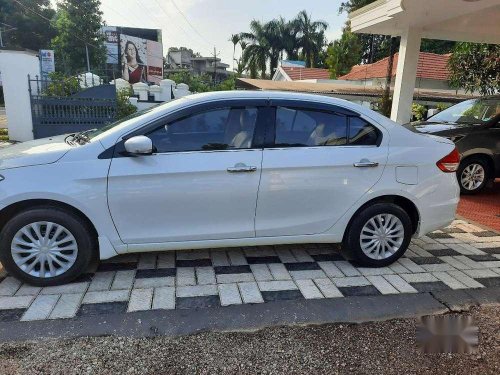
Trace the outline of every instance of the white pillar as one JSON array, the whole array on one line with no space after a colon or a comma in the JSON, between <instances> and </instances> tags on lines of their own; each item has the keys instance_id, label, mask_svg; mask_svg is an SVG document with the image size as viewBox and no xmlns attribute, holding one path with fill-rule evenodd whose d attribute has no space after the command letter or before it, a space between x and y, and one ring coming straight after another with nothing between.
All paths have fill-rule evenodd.
<instances>
[{"instance_id":1,"label":"white pillar","mask_svg":"<svg viewBox=\"0 0 500 375\"><path fill-rule=\"evenodd\" d=\"M153 85L149 87L149 91L154 97L154 101L155 101L159 102L160 100L161 89L160 86L156 85Z\"/></svg>"},{"instance_id":2,"label":"white pillar","mask_svg":"<svg viewBox=\"0 0 500 375\"><path fill-rule=\"evenodd\" d=\"M137 108L138 108L138 98L136 97L129 97L129 99L128 99L130 103L131 104Z\"/></svg>"},{"instance_id":3,"label":"white pillar","mask_svg":"<svg viewBox=\"0 0 500 375\"><path fill-rule=\"evenodd\" d=\"M129 90L130 86L129 82L121 78L119 78L110 82L111 84L115 84L116 90L119 91L125 89Z\"/></svg>"},{"instance_id":4,"label":"white pillar","mask_svg":"<svg viewBox=\"0 0 500 375\"><path fill-rule=\"evenodd\" d=\"M176 99L178 99L191 94L189 91L189 87L187 84L183 83L179 83L176 88L176 89L174 93Z\"/></svg>"},{"instance_id":5,"label":"white pillar","mask_svg":"<svg viewBox=\"0 0 500 375\"><path fill-rule=\"evenodd\" d=\"M31 107L29 91L28 74L34 79L40 75L39 65L39 61L36 55L23 51L0 50L0 70L2 73L2 79L6 110L9 138L10 140L21 141L25 141L34 139ZM35 82L34 92L36 95L36 84Z\"/></svg>"},{"instance_id":6,"label":"white pillar","mask_svg":"<svg viewBox=\"0 0 500 375\"><path fill-rule=\"evenodd\" d=\"M167 102L171 101L172 99L173 87L175 86L175 82L172 80L166 79L164 79L160 81L160 87L161 91L160 96L160 101Z\"/></svg>"},{"instance_id":7,"label":"white pillar","mask_svg":"<svg viewBox=\"0 0 500 375\"><path fill-rule=\"evenodd\" d=\"M408 29L402 33L394 89L391 116L392 120L402 124L411 121L411 108L413 100L418 62L421 40L421 36L419 31L414 29Z\"/></svg>"},{"instance_id":8,"label":"white pillar","mask_svg":"<svg viewBox=\"0 0 500 375\"><path fill-rule=\"evenodd\" d=\"M143 101L147 101L148 99L149 86L146 84L142 82L139 82L132 85L133 87L134 94L139 95L139 100Z\"/></svg>"}]
</instances>

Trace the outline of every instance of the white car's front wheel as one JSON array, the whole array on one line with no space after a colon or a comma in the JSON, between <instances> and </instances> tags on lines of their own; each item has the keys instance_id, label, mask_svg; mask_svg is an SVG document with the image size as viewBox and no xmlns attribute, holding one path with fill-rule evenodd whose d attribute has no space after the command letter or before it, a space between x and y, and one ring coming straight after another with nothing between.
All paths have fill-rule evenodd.
<instances>
[{"instance_id":1,"label":"white car's front wheel","mask_svg":"<svg viewBox=\"0 0 500 375\"><path fill-rule=\"evenodd\" d=\"M410 242L412 234L412 225L411 220L407 212L397 205L392 203L377 203L365 208L356 214L351 223L345 236L343 246L344 251L347 251L349 256L363 266L376 267L382 267L391 264L404 254Z\"/></svg>"},{"instance_id":2,"label":"white car's front wheel","mask_svg":"<svg viewBox=\"0 0 500 375\"><path fill-rule=\"evenodd\" d=\"M96 253L97 247L95 239L87 223L74 213L57 207L49 206L30 209L20 212L8 221L0 233L0 260L8 272L19 279L33 285L44 286L63 284L71 281L86 271Z\"/></svg>"}]
</instances>

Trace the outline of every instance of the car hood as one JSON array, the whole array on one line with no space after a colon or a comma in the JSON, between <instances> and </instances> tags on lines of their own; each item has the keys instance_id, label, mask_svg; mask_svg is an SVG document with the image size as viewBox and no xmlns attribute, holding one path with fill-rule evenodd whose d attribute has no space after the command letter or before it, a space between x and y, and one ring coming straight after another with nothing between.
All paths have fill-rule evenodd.
<instances>
[{"instance_id":1,"label":"car hood","mask_svg":"<svg viewBox=\"0 0 500 375\"><path fill-rule=\"evenodd\" d=\"M421 122L415 122L407 125L413 127L417 131L423 133L437 133L450 131L463 130L469 129L478 126L473 124L445 123L440 123L423 121Z\"/></svg>"},{"instance_id":2,"label":"car hood","mask_svg":"<svg viewBox=\"0 0 500 375\"><path fill-rule=\"evenodd\" d=\"M19 143L0 149L0 170L14 168L54 163L66 154L72 147L64 141L67 135L53 137Z\"/></svg>"}]
</instances>

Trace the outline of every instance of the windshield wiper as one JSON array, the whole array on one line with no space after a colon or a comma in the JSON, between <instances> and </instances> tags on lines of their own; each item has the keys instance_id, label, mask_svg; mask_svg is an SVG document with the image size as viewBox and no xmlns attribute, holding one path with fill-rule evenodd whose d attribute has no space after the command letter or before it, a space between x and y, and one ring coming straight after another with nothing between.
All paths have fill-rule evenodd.
<instances>
[{"instance_id":1,"label":"windshield wiper","mask_svg":"<svg viewBox=\"0 0 500 375\"><path fill-rule=\"evenodd\" d=\"M76 142L80 144L84 143L83 144L87 143L91 140L90 139L87 134L89 133L97 130L97 128L93 128L95 129L91 129L80 132L73 135L72 142Z\"/></svg>"}]
</instances>

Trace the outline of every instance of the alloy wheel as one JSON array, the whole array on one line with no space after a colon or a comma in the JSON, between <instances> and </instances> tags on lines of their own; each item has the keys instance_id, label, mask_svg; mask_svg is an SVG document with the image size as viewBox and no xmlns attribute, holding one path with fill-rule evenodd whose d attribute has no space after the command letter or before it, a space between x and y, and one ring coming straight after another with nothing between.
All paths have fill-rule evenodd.
<instances>
[{"instance_id":1,"label":"alloy wheel","mask_svg":"<svg viewBox=\"0 0 500 375\"><path fill-rule=\"evenodd\" d=\"M14 236L11 245L11 254L14 261L18 268L24 272L34 277L41 278L55 277L65 273L73 266L76 261L78 253L78 248L76 240L70 231L63 226L56 223L43 221L31 223L21 228Z\"/></svg>"},{"instance_id":2,"label":"alloy wheel","mask_svg":"<svg viewBox=\"0 0 500 375\"><path fill-rule=\"evenodd\" d=\"M361 230L360 241L360 245L361 249L366 256L374 260L386 259L396 253L402 245L405 236L403 223L401 221L397 216L390 214L379 214L368 220Z\"/></svg>"},{"instance_id":3,"label":"alloy wheel","mask_svg":"<svg viewBox=\"0 0 500 375\"><path fill-rule=\"evenodd\" d=\"M461 184L466 190L472 191L478 189L483 183L485 179L485 171L483 166L477 163L471 163L462 171L461 178Z\"/></svg>"}]
</instances>

